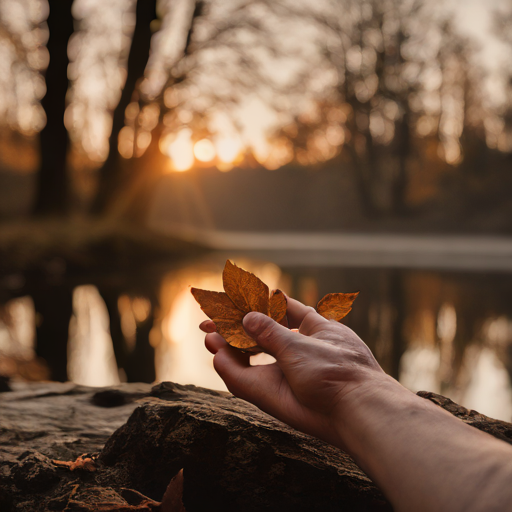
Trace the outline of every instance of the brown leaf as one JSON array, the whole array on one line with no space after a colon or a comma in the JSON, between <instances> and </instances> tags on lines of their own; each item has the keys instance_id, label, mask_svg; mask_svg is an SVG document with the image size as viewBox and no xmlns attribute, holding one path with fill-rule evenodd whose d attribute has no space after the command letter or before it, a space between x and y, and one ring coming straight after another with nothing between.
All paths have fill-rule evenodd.
<instances>
[{"instance_id":1,"label":"brown leaf","mask_svg":"<svg viewBox=\"0 0 512 512\"><path fill-rule=\"evenodd\" d=\"M69 469L70 471L74 471L78 469L93 472L97 471L97 466L94 458L91 458L85 454L80 456L73 462L70 461L52 460L52 462L55 466Z\"/></svg>"},{"instance_id":2,"label":"brown leaf","mask_svg":"<svg viewBox=\"0 0 512 512\"><path fill-rule=\"evenodd\" d=\"M318 303L316 309L317 312L324 317L330 320L340 321L351 311L353 303L359 293L358 291L354 293L333 293L325 295Z\"/></svg>"},{"instance_id":3,"label":"brown leaf","mask_svg":"<svg viewBox=\"0 0 512 512\"><path fill-rule=\"evenodd\" d=\"M225 292L216 292L191 288L191 292L207 316L214 321L218 333L222 335L229 344L246 352L257 353L261 351L254 340L246 334L242 324L243 317L250 311L256 311L269 315L269 287L253 274L240 268L228 260L223 271L223 281ZM286 300L280 291L273 300L273 306L274 316L283 318L286 311ZM283 311L283 298L284 300L284 314Z\"/></svg>"},{"instance_id":4,"label":"brown leaf","mask_svg":"<svg viewBox=\"0 0 512 512\"><path fill-rule=\"evenodd\" d=\"M191 292L203 311L214 321L218 333L231 345L239 349L248 350L256 346L255 341L246 334L241 322L245 314L236 307L226 293L204 290L195 288L191 288Z\"/></svg>"},{"instance_id":5,"label":"brown leaf","mask_svg":"<svg viewBox=\"0 0 512 512\"><path fill-rule=\"evenodd\" d=\"M269 287L253 274L240 268L228 260L223 271L223 282L224 290L239 310L246 314L252 311L260 312L268 315L269 303Z\"/></svg>"},{"instance_id":6,"label":"brown leaf","mask_svg":"<svg viewBox=\"0 0 512 512\"><path fill-rule=\"evenodd\" d=\"M244 315L244 313L238 309L225 292L217 292L199 289L195 288L191 288L191 292L194 297L208 317L214 321L217 319L241 321Z\"/></svg>"},{"instance_id":7,"label":"brown leaf","mask_svg":"<svg viewBox=\"0 0 512 512\"><path fill-rule=\"evenodd\" d=\"M231 345L246 352L257 353L261 352L255 341L251 337L247 335L243 327L242 322L231 321L227 321L216 319L215 323L217 330L226 341Z\"/></svg>"},{"instance_id":8,"label":"brown leaf","mask_svg":"<svg viewBox=\"0 0 512 512\"><path fill-rule=\"evenodd\" d=\"M280 324L285 317L287 310L287 299L283 292L275 289L269 299L269 287L253 274L240 268L228 260L223 271L223 281L225 292L216 292L191 288L191 292L207 316L214 321L218 333L232 346L247 352L256 353L261 351L254 340L246 334L242 324L243 318L248 312L255 311L266 314ZM317 312L326 318L339 321L349 313L353 302L357 296L357 293L335 293L326 295L317 305Z\"/></svg>"},{"instance_id":9,"label":"brown leaf","mask_svg":"<svg viewBox=\"0 0 512 512\"><path fill-rule=\"evenodd\" d=\"M70 461L52 460L52 462L55 466L69 469L74 463L75 462Z\"/></svg>"},{"instance_id":10,"label":"brown leaf","mask_svg":"<svg viewBox=\"0 0 512 512\"><path fill-rule=\"evenodd\" d=\"M286 315L287 309L287 302L285 294L281 290L277 289L272 292L269 303L269 316L277 322L280 323Z\"/></svg>"},{"instance_id":11,"label":"brown leaf","mask_svg":"<svg viewBox=\"0 0 512 512\"><path fill-rule=\"evenodd\" d=\"M184 482L183 469L181 469L171 480L164 494L160 508L160 512L186 512L183 503L183 490Z\"/></svg>"}]
</instances>

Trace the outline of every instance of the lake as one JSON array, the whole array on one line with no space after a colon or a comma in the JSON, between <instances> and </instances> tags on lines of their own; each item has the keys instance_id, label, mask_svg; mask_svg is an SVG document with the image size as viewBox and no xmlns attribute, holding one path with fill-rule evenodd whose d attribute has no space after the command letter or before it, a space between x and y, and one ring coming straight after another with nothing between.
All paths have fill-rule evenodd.
<instances>
[{"instance_id":1,"label":"lake","mask_svg":"<svg viewBox=\"0 0 512 512\"><path fill-rule=\"evenodd\" d=\"M213 370L212 357L204 348L203 337L197 326L205 317L190 293L189 286L222 291L221 272L227 257L256 274L272 288L279 288L306 304L314 306L321 297L330 292L360 292L352 311L344 320L368 345L385 371L413 391L428 390L443 394L463 405L493 417L510 421L512 417L512 274L507 267L510 262L506 240L483 251L477 242L476 256L464 246L459 255L451 248L451 257L439 258L439 251L432 252L441 264L425 263L425 252L420 244L417 251L423 253L423 260L414 257L414 249L404 263L404 250L398 251L402 259L394 262L391 249L386 257L378 252L359 260L352 252L351 261L335 243L330 250L316 251L314 259L306 252L310 246L305 238L303 247L290 247L290 241L277 247L262 242L252 247L217 247L217 252L200 260L169 269L162 279L149 340L155 351L157 380L169 380L220 389L225 387ZM124 379L117 369L109 333L109 320L105 304L94 285L76 287L73 296L74 313L70 326L69 358L68 369L71 380L85 385L112 385ZM9 331L0 325L0 348L5 352L9 337L18 336L18 350L30 351L33 337L30 326L34 321L29 298L19 298L10 304L13 321ZM123 332L129 350L133 348L136 328L149 314L150 306L145 296L126 296L119 297L118 304ZM254 359L254 364L265 364L270 359L263 355ZM464 262L477 260L481 264L469 265Z\"/></svg>"}]
</instances>

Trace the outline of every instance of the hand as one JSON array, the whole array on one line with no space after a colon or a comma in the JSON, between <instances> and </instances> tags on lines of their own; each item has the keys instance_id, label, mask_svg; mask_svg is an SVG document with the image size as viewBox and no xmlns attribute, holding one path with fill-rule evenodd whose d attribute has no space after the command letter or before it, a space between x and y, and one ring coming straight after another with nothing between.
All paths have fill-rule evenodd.
<instances>
[{"instance_id":1,"label":"hand","mask_svg":"<svg viewBox=\"0 0 512 512\"><path fill-rule=\"evenodd\" d=\"M264 411L298 429L339 446L344 445L340 436L340 426L362 392L376 386L384 379L388 379L365 344L351 329L340 323L327 320L308 307L288 297L287 317L289 328L299 328L297 333L260 313L248 313L244 319L244 328L263 350L276 358L276 363L263 366L251 366L249 355L229 346L216 330L213 321L204 321L200 327L207 334L205 340L206 348L215 354L214 367L233 394L254 404Z\"/></svg>"},{"instance_id":2,"label":"hand","mask_svg":"<svg viewBox=\"0 0 512 512\"><path fill-rule=\"evenodd\" d=\"M299 327L296 333L260 313L249 313L244 319L244 328L263 350L275 357L276 363L265 366L250 366L249 356L232 347L216 332L213 321L202 322L201 329L208 333L204 343L214 355L214 366L231 392L297 429L322 439L347 451L361 468L379 485L397 511L439 512L496 511L508 510L512 501L512 447L464 423L438 406L413 394L383 372L367 347L357 335L344 325L324 319L313 310L289 298L287 316L290 329Z\"/></svg>"}]
</instances>

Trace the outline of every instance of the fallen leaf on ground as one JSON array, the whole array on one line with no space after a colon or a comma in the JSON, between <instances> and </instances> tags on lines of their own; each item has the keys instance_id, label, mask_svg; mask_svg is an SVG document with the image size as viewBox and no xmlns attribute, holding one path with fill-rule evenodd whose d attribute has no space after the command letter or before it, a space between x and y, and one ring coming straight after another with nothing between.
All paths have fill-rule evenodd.
<instances>
[{"instance_id":1,"label":"fallen leaf on ground","mask_svg":"<svg viewBox=\"0 0 512 512\"><path fill-rule=\"evenodd\" d=\"M171 480L164 494L160 508L160 512L186 512L183 502L183 492L184 480L183 469L181 469Z\"/></svg>"},{"instance_id":2,"label":"fallen leaf on ground","mask_svg":"<svg viewBox=\"0 0 512 512\"><path fill-rule=\"evenodd\" d=\"M97 466L95 461L95 457L91 457L86 454L80 456L74 461L70 461L52 460L53 464L58 467L67 468L71 471L80 470L85 470L91 472L97 471Z\"/></svg>"},{"instance_id":3,"label":"fallen leaf on ground","mask_svg":"<svg viewBox=\"0 0 512 512\"><path fill-rule=\"evenodd\" d=\"M242 320L247 313L254 311L266 314L279 323L285 318L287 309L287 300L285 294L279 290L274 290L269 298L269 288L258 277L227 260L223 273L223 285L225 292L215 292L191 287L191 292L205 314L215 323L217 332L231 345L246 352L257 353L261 351L254 340L243 329ZM319 314L330 320L339 321L349 313L353 303L359 292L353 293L332 293L327 295L319 301L316 309Z\"/></svg>"}]
</instances>

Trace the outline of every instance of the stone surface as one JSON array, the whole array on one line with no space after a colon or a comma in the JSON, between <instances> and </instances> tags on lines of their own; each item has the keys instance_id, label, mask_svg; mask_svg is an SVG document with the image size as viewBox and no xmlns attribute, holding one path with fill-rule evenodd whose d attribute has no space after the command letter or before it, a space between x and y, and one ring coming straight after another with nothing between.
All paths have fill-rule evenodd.
<instances>
[{"instance_id":1,"label":"stone surface","mask_svg":"<svg viewBox=\"0 0 512 512\"><path fill-rule=\"evenodd\" d=\"M376 487L345 453L320 441L295 431L228 393L169 383L163 383L154 387L142 384L127 384L108 389L89 388L66 383L25 384L13 383L11 392L0 393L0 510L28 512L48 510L174 512L182 511L180 495L183 485L183 503L188 512L211 510L261 511L270 510L304 510L391 511L390 506ZM512 425L468 410L439 395L420 391L419 395L437 404L469 424L508 442L512 443ZM96 470L76 469L54 465L52 459L71 461L84 454L94 458ZM175 477L183 467L178 483Z\"/></svg>"},{"instance_id":2,"label":"stone surface","mask_svg":"<svg viewBox=\"0 0 512 512\"><path fill-rule=\"evenodd\" d=\"M210 509L218 510L222 509L252 511L275 510L346 510L356 511L391 510L378 489L345 453L325 443L294 430L263 413L253 406L226 393L169 383L162 383L151 390L153 399L135 411L127 423L110 438L100 456L100 462L116 470L119 483L127 487L134 487L154 499L160 499L169 481L180 469L184 467L184 504L188 512Z\"/></svg>"},{"instance_id":3,"label":"stone surface","mask_svg":"<svg viewBox=\"0 0 512 512\"><path fill-rule=\"evenodd\" d=\"M448 398L432 392L420 391L418 395L431 401L446 410L466 423L470 425L510 444L512 444L512 424L501 420L490 418L474 410L470 410L454 402Z\"/></svg>"}]
</instances>

